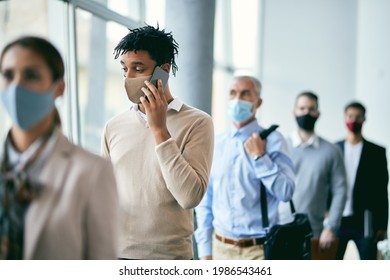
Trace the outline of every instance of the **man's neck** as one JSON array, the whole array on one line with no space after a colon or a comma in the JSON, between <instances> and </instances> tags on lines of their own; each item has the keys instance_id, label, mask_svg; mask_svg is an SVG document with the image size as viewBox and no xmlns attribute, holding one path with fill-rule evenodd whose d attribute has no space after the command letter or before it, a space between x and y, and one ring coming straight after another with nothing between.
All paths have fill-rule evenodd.
<instances>
[{"instance_id":1,"label":"man's neck","mask_svg":"<svg viewBox=\"0 0 390 280\"><path fill-rule=\"evenodd\" d=\"M298 134L302 141L305 142L306 142L315 134L314 131L310 131L310 132L299 128L298 130Z\"/></svg>"},{"instance_id":2,"label":"man's neck","mask_svg":"<svg viewBox=\"0 0 390 280\"><path fill-rule=\"evenodd\" d=\"M174 99L171 94L168 88L168 85L164 93L168 104L170 104ZM146 114L146 112L144 107L141 102L140 104L139 102L138 107L138 108L142 113Z\"/></svg>"},{"instance_id":3,"label":"man's neck","mask_svg":"<svg viewBox=\"0 0 390 280\"><path fill-rule=\"evenodd\" d=\"M37 124L28 130L24 130L15 125L11 127L10 134L11 132L12 141L15 149L19 152L23 152L27 150L33 142L44 135L53 127L54 117L54 111Z\"/></svg>"},{"instance_id":4,"label":"man's neck","mask_svg":"<svg viewBox=\"0 0 390 280\"><path fill-rule=\"evenodd\" d=\"M256 119L255 115L254 117L253 115L251 118L246 121L242 123L233 122L233 125L238 129L240 129L245 126L252 122L252 121Z\"/></svg>"},{"instance_id":5,"label":"man's neck","mask_svg":"<svg viewBox=\"0 0 390 280\"><path fill-rule=\"evenodd\" d=\"M355 145L359 143L363 140L362 134L360 133L356 134L351 132L348 132L346 140L347 142L353 145Z\"/></svg>"}]
</instances>

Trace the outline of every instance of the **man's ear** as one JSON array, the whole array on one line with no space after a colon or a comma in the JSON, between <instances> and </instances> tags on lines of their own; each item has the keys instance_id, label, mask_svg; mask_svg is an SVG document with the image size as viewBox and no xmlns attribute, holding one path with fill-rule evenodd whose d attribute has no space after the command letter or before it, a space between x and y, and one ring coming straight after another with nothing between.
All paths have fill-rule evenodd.
<instances>
[{"instance_id":1,"label":"man's ear","mask_svg":"<svg viewBox=\"0 0 390 280\"><path fill-rule=\"evenodd\" d=\"M255 106L256 104L256 109L257 109L261 106L263 101L262 98L259 97L258 100L257 99Z\"/></svg>"},{"instance_id":2,"label":"man's ear","mask_svg":"<svg viewBox=\"0 0 390 280\"><path fill-rule=\"evenodd\" d=\"M169 73L170 73L170 68L171 68L169 63L165 63L160 66L160 67L165 71Z\"/></svg>"}]
</instances>

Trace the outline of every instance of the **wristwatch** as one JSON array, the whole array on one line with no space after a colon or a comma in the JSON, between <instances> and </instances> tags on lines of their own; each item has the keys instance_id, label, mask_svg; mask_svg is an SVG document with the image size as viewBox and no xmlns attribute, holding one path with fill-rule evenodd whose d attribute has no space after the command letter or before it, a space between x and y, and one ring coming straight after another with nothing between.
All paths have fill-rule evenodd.
<instances>
[{"instance_id":1,"label":"wristwatch","mask_svg":"<svg viewBox=\"0 0 390 280\"><path fill-rule=\"evenodd\" d=\"M252 155L252 159L255 161L262 157L264 154L260 155L261 154L254 154L256 155Z\"/></svg>"}]
</instances>

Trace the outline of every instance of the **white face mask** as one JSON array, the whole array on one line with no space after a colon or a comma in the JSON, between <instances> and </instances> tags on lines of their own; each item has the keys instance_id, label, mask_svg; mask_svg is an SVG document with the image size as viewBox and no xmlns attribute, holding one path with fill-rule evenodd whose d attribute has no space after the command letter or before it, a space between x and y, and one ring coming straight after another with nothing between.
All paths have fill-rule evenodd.
<instances>
[{"instance_id":1,"label":"white face mask","mask_svg":"<svg viewBox=\"0 0 390 280\"><path fill-rule=\"evenodd\" d=\"M139 104L140 102L140 97L144 96L144 94L141 87L145 87L144 81L146 80L150 81L151 75L148 76L145 76L133 78L125 78L125 87L127 94L129 100L134 103Z\"/></svg>"}]
</instances>

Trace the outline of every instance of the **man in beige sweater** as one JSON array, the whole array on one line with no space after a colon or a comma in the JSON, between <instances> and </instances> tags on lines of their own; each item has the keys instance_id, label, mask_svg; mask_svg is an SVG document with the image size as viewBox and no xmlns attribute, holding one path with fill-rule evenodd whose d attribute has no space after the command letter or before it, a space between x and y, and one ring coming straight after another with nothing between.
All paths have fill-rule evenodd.
<instances>
[{"instance_id":1,"label":"man in beige sweater","mask_svg":"<svg viewBox=\"0 0 390 280\"><path fill-rule=\"evenodd\" d=\"M194 228L193 208L198 205L206 191L212 161L214 134L212 119L208 114L182 103L179 99L172 97L169 87L164 79L159 79L156 85L148 81L158 65L167 73L176 72L175 56L178 52L178 46L171 34L148 25L130 31L115 48L115 58L119 57L125 79L125 86L128 97L133 104L131 108L109 120L105 128L102 143L102 154L112 160L117 179L120 202L120 214L119 259L192 259L192 236Z\"/></svg>"}]
</instances>

